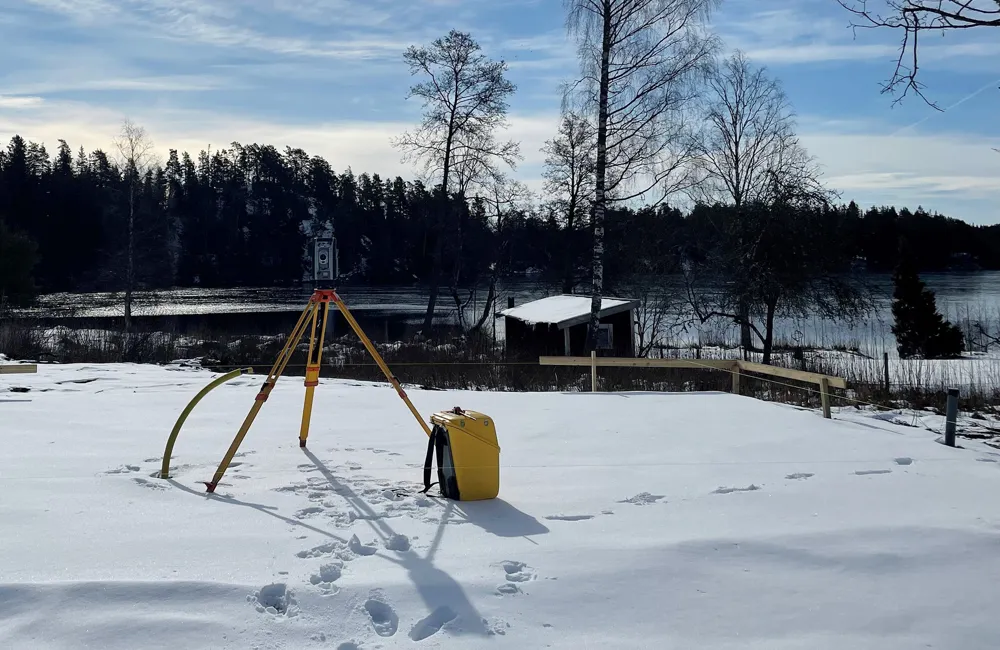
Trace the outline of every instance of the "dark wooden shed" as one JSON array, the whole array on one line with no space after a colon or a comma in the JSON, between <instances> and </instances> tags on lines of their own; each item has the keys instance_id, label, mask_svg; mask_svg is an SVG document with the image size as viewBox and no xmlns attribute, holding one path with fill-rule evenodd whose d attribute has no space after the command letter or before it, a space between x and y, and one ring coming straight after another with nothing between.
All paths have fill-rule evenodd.
<instances>
[{"instance_id":1,"label":"dark wooden shed","mask_svg":"<svg viewBox=\"0 0 1000 650\"><path fill-rule=\"evenodd\" d=\"M505 345L508 358L529 360L544 356L587 356L586 342L592 298L584 295L558 295L538 300L500 312L505 324ZM598 354L602 356L635 357L634 324L634 311L641 304L638 300L603 298L600 319Z\"/></svg>"}]
</instances>

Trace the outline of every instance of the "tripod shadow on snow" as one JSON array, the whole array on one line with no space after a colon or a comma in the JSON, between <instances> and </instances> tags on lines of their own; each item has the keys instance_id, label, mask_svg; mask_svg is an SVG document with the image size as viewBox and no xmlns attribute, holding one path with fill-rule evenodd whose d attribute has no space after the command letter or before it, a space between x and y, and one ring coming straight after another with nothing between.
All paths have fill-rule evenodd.
<instances>
[{"instance_id":1,"label":"tripod shadow on snow","mask_svg":"<svg viewBox=\"0 0 1000 650\"><path fill-rule=\"evenodd\" d=\"M414 586L424 602L429 615L447 610L450 618L457 619L454 625L448 625L449 635L475 635L488 636L483 617L471 602L461 585L449 573L434 565L434 556L440 544L449 518L454 508L451 502L445 508L433 541L422 558L412 547L402 551L394 551L391 556L379 552L377 556L405 568ZM301 450L334 489L335 493L343 497L358 514L372 529L386 549L394 545L399 536L349 485L341 481L308 449Z\"/></svg>"},{"instance_id":2,"label":"tripod shadow on snow","mask_svg":"<svg viewBox=\"0 0 1000 650\"><path fill-rule=\"evenodd\" d=\"M276 512L276 507L239 500L235 498L215 493L200 492L178 482L174 479L167 479L167 482L184 492L207 499L253 509L278 519L290 525L300 527L341 542L346 545L349 541L330 532L299 520L284 516Z\"/></svg>"}]
</instances>

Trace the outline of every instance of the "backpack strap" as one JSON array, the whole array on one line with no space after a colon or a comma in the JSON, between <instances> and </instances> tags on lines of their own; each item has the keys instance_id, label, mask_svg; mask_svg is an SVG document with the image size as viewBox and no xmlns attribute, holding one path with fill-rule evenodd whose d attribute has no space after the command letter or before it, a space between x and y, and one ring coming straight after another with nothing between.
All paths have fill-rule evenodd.
<instances>
[{"instance_id":1,"label":"backpack strap","mask_svg":"<svg viewBox=\"0 0 1000 650\"><path fill-rule=\"evenodd\" d=\"M438 461L440 466L441 456L440 446L436 444L438 436L438 427L435 425L432 429L431 434L429 438L423 471L424 484L424 488L421 492L421 494L427 493L437 482L431 483L431 479L434 455L436 446L438 447Z\"/></svg>"}]
</instances>

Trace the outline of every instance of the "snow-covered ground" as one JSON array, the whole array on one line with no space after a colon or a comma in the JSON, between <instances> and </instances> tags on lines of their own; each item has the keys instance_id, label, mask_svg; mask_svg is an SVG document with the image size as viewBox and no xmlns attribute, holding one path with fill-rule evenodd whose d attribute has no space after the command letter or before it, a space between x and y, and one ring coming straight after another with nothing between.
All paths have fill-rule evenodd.
<instances>
[{"instance_id":1,"label":"snow-covered ground","mask_svg":"<svg viewBox=\"0 0 1000 650\"><path fill-rule=\"evenodd\" d=\"M955 450L936 443L937 433L846 409L829 422L815 412L726 394L534 394L410 391L423 416L458 405L488 413L497 423L502 451L501 498L486 502L451 502L419 494L426 437L393 391L384 385L327 380L318 388L309 449L296 445L303 392L301 379L283 379L264 407L216 495L206 495L204 488L250 406L262 378L243 376L209 394L191 416L174 449L174 480L156 478L167 434L184 405L215 374L193 368L120 365L42 365L37 375L0 375L0 647L38 649L269 648L472 648L829 649L996 648L1000 634L996 588L1000 567L1000 451L971 440Z\"/></svg>"}]
</instances>

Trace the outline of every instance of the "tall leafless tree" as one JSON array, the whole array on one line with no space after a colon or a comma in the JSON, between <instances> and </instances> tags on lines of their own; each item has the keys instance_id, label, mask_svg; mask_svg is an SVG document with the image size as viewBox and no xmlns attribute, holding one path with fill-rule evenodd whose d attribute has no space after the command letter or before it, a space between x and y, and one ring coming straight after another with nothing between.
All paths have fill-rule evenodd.
<instances>
[{"instance_id":1,"label":"tall leafless tree","mask_svg":"<svg viewBox=\"0 0 1000 650\"><path fill-rule=\"evenodd\" d=\"M471 329L470 333L481 332L493 312L498 293L497 289L498 281L509 267L510 247L509 225L512 215L521 210L525 210L531 198L530 192L524 184L513 180L502 173L492 173L483 183L482 197L488 207L498 243L494 250L489 266L489 284L487 296L481 315Z\"/></svg>"},{"instance_id":2,"label":"tall leafless tree","mask_svg":"<svg viewBox=\"0 0 1000 650\"><path fill-rule=\"evenodd\" d=\"M695 195L706 203L721 201L734 207L737 218L734 224L738 231L735 235L738 241L746 241L753 234L748 232L746 220L739 218L745 204L757 202L769 203L775 188L774 178L796 176L800 185L805 186L815 183L817 175L807 167L811 162L801 152L794 131L793 115L785 95L778 82L768 76L765 69L753 65L743 53L736 52L722 62L710 75L708 100L703 129L698 136L699 168L705 182L697 184ZM749 299L740 301L738 308L741 332L741 344L747 352L752 346L751 322L749 316Z\"/></svg>"},{"instance_id":3,"label":"tall leafless tree","mask_svg":"<svg viewBox=\"0 0 1000 650\"><path fill-rule=\"evenodd\" d=\"M515 85L505 78L507 64L503 61L493 61L482 55L480 46L468 33L452 30L445 36L435 40L427 47L409 47L403 56L412 75L421 75L426 79L412 86L408 98L415 97L423 101L424 113L420 126L413 132L406 132L392 143L404 152L403 161L421 161L425 172L434 177L440 176L441 207L432 222L434 241L430 279L430 295L424 322L424 330L428 332L432 324L440 280L443 241L450 197L450 176L456 161L465 165L490 164L498 159L512 163L517 147L511 142L496 142L494 133L505 126L509 97L515 90Z\"/></svg>"},{"instance_id":4,"label":"tall leafless tree","mask_svg":"<svg viewBox=\"0 0 1000 650\"><path fill-rule=\"evenodd\" d=\"M759 341L765 365L771 363L776 315L818 316L850 323L872 310L871 290L863 278L850 272L850 251L837 219L831 216L833 199L836 193L824 188L812 160L801 146L793 141L779 151L772 168L765 175L766 188L759 198L746 202L737 213L733 205L717 204L706 209L711 212L719 234L712 246L700 255L701 261L690 263L685 273L689 304L701 324L719 317L750 329ZM712 285L709 291L701 291L696 288L700 284Z\"/></svg>"},{"instance_id":5,"label":"tall leafless tree","mask_svg":"<svg viewBox=\"0 0 1000 650\"><path fill-rule=\"evenodd\" d=\"M851 24L853 28L882 29L895 30L902 33L898 57L896 61L894 71L888 82L883 85L883 93L897 93L901 87L903 91L894 99L893 105L902 100L911 90L931 106L937 108L936 104L927 99L918 80L920 38L923 34L965 30L982 27L1000 27L1000 0L877 0L836 0L840 5L860 20Z\"/></svg>"},{"instance_id":6,"label":"tall leafless tree","mask_svg":"<svg viewBox=\"0 0 1000 650\"><path fill-rule=\"evenodd\" d=\"M498 180L505 177L500 165L505 165L513 169L521 158L519 143L512 141L499 142L492 132L459 134L454 145L452 168L454 172L456 195L465 198L478 191L488 196L494 193ZM458 313L463 314L464 306L461 294L464 283L462 276L463 267L466 260L465 253L468 211L462 210L459 215L452 237L454 241L452 269L449 279L448 287ZM476 278L467 278L473 282Z\"/></svg>"},{"instance_id":7,"label":"tall leafless tree","mask_svg":"<svg viewBox=\"0 0 1000 650\"><path fill-rule=\"evenodd\" d=\"M571 293L576 283L576 266L579 252L576 245L581 216L586 214L593 200L596 134L592 124L580 114L570 111L562 116L557 136L545 142L541 152L546 154L544 176L544 189L554 200L556 208L563 217L565 240L562 292Z\"/></svg>"},{"instance_id":8,"label":"tall leafless tree","mask_svg":"<svg viewBox=\"0 0 1000 650\"><path fill-rule=\"evenodd\" d=\"M131 327L133 294L135 287L135 238L136 226L135 222L138 199L143 179L155 163L154 146L145 129L126 118L123 122L119 133L114 140L114 145L118 154L120 166L123 172L128 204L125 295L124 308L124 330L127 337Z\"/></svg>"},{"instance_id":9,"label":"tall leafless tree","mask_svg":"<svg viewBox=\"0 0 1000 650\"><path fill-rule=\"evenodd\" d=\"M572 88L596 124L595 193L593 211L593 291L587 348L596 349L603 286L604 218L609 202L631 200L658 189L659 198L650 202L655 204L688 185L687 164L694 154L687 132L688 109L699 90L698 78L710 63L720 43L704 29L711 12L720 0L563 0L569 9L567 27L577 38L582 77Z\"/></svg>"},{"instance_id":10,"label":"tall leafless tree","mask_svg":"<svg viewBox=\"0 0 1000 650\"><path fill-rule=\"evenodd\" d=\"M780 84L768 76L766 69L754 66L742 52L736 52L722 62L709 78L709 93L703 128L698 139L699 167L706 181L696 186L702 200L723 200L739 209L744 203L761 199L773 187L769 179L783 153L795 144L793 113Z\"/></svg>"}]
</instances>

